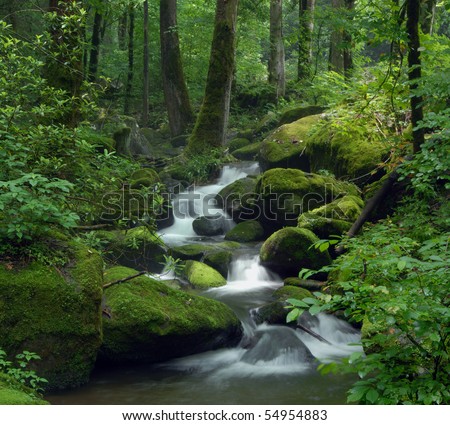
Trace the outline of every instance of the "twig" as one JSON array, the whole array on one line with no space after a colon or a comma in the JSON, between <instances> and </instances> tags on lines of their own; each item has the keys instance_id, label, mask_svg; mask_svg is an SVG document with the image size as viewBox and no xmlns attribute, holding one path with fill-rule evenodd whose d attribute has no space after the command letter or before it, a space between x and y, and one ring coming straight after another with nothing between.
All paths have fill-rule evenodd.
<instances>
[{"instance_id":1,"label":"twig","mask_svg":"<svg viewBox=\"0 0 450 425\"><path fill-rule=\"evenodd\" d=\"M116 284L123 283L125 282L133 279L147 273L147 271L142 271L134 275L111 282L103 285L103 289L109 288L110 287Z\"/></svg>"},{"instance_id":2,"label":"twig","mask_svg":"<svg viewBox=\"0 0 450 425\"><path fill-rule=\"evenodd\" d=\"M306 327L300 324L297 324L297 327L307 333L320 341L325 343L329 345L333 345L330 342L318 334Z\"/></svg>"}]
</instances>

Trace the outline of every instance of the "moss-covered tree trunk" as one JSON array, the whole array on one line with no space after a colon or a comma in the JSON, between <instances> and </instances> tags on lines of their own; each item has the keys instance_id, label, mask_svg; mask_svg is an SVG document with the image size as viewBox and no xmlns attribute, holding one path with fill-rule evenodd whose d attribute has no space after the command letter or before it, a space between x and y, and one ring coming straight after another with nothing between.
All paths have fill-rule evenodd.
<instances>
[{"instance_id":1,"label":"moss-covered tree trunk","mask_svg":"<svg viewBox=\"0 0 450 425\"><path fill-rule=\"evenodd\" d=\"M177 23L177 0L160 0L160 29L161 51L162 71L165 101L168 114L170 131L173 137L178 136L184 133L193 120L193 114L185 81L181 57Z\"/></svg>"},{"instance_id":2,"label":"moss-covered tree trunk","mask_svg":"<svg viewBox=\"0 0 450 425\"><path fill-rule=\"evenodd\" d=\"M149 113L149 5L148 0L145 0L143 6L143 68L143 92L142 115L142 123L145 127L148 123Z\"/></svg>"},{"instance_id":3,"label":"moss-covered tree trunk","mask_svg":"<svg viewBox=\"0 0 450 425\"><path fill-rule=\"evenodd\" d=\"M314 28L314 18L315 0L299 0L299 26L298 49L298 59L297 76L299 81L307 79L311 76L312 50L312 39Z\"/></svg>"},{"instance_id":4,"label":"moss-covered tree trunk","mask_svg":"<svg viewBox=\"0 0 450 425\"><path fill-rule=\"evenodd\" d=\"M413 145L415 153L420 151L420 147L424 141L424 130L416 128L419 122L423 120L423 96L413 93L418 87L418 83L421 78L420 40L419 35L420 11L420 0L407 0L406 8L407 20L406 24L408 37L408 65L409 67L408 76L410 83L410 89L413 95L410 97L411 113L411 120L413 128Z\"/></svg>"},{"instance_id":5,"label":"moss-covered tree trunk","mask_svg":"<svg viewBox=\"0 0 450 425\"><path fill-rule=\"evenodd\" d=\"M119 49L123 51L127 50L127 39L128 17L128 10L127 10L122 13L121 14L118 21L118 29L117 27L118 35L118 41Z\"/></svg>"},{"instance_id":6,"label":"moss-covered tree trunk","mask_svg":"<svg viewBox=\"0 0 450 425\"><path fill-rule=\"evenodd\" d=\"M275 86L277 99L285 95L285 54L283 38L282 23L282 0L270 0L270 50L268 66L268 71L269 75L268 77L269 83Z\"/></svg>"},{"instance_id":7,"label":"moss-covered tree trunk","mask_svg":"<svg viewBox=\"0 0 450 425\"><path fill-rule=\"evenodd\" d=\"M211 150L211 148L223 146L226 136L226 131L228 123L232 81L234 73L235 61L236 24L238 0L217 0L214 31L204 100L188 145L187 154L190 155Z\"/></svg>"},{"instance_id":8,"label":"moss-covered tree trunk","mask_svg":"<svg viewBox=\"0 0 450 425\"><path fill-rule=\"evenodd\" d=\"M134 38L135 16L134 7L131 2L128 7L128 67L127 82L125 91L124 108L124 114L129 114L131 108L130 106L132 90L132 86L134 74Z\"/></svg>"}]
</instances>

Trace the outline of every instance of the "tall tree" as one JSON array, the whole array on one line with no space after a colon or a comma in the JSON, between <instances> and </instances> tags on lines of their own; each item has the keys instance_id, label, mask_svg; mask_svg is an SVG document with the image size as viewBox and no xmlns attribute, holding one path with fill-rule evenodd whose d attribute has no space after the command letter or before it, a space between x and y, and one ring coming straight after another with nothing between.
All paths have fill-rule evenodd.
<instances>
[{"instance_id":1,"label":"tall tree","mask_svg":"<svg viewBox=\"0 0 450 425\"><path fill-rule=\"evenodd\" d=\"M98 65L100 49L101 37L101 33L103 17L103 10L100 10L100 7L96 7L95 10L94 21L92 31L92 37L90 54L89 65L89 72L88 70L89 77L89 81L94 81L96 80ZM99 6L103 6L102 5L102 0L100 0Z\"/></svg>"},{"instance_id":2,"label":"tall tree","mask_svg":"<svg viewBox=\"0 0 450 425\"><path fill-rule=\"evenodd\" d=\"M145 0L143 5L144 11L143 34L144 41L143 44L143 92L142 121L143 125L148 125L149 107L149 7L148 0Z\"/></svg>"},{"instance_id":3,"label":"tall tree","mask_svg":"<svg viewBox=\"0 0 450 425\"><path fill-rule=\"evenodd\" d=\"M135 14L134 5L131 1L128 6L128 65L127 82L125 90L124 109L124 114L130 114L130 106L133 80L134 76L134 38L135 18Z\"/></svg>"},{"instance_id":4,"label":"tall tree","mask_svg":"<svg viewBox=\"0 0 450 425\"><path fill-rule=\"evenodd\" d=\"M217 0L214 29L204 100L192 134L189 140L187 154L193 154L207 151L212 148L222 146L225 141L228 123L231 93L231 89L235 66L236 34L236 27L238 0Z\"/></svg>"},{"instance_id":5,"label":"tall tree","mask_svg":"<svg viewBox=\"0 0 450 425\"><path fill-rule=\"evenodd\" d=\"M283 24L282 19L283 15L282 10L282 0L270 0L270 52L268 65L269 77L269 83L276 87L276 95L277 99L284 96L285 92L285 54L283 38Z\"/></svg>"},{"instance_id":6,"label":"tall tree","mask_svg":"<svg viewBox=\"0 0 450 425\"><path fill-rule=\"evenodd\" d=\"M334 20L336 24L331 33L330 42L329 67L330 70L349 76L351 70L353 66L352 49L351 50L352 38L350 33L346 28L351 18L351 13L355 5L355 0L331 0L332 7L334 10Z\"/></svg>"},{"instance_id":7,"label":"tall tree","mask_svg":"<svg viewBox=\"0 0 450 425\"><path fill-rule=\"evenodd\" d=\"M424 141L424 129L418 129L417 126L423 119L423 97L413 92L418 88L418 83L421 77L420 39L419 34L420 12L420 0L406 0L406 8L407 20L406 24L408 37L408 76L412 93L410 97L411 113L411 118L413 129L413 149L415 153L420 151L420 147Z\"/></svg>"},{"instance_id":8,"label":"tall tree","mask_svg":"<svg viewBox=\"0 0 450 425\"><path fill-rule=\"evenodd\" d=\"M312 51L312 40L314 28L314 20L315 0L299 0L299 25L298 48L298 59L297 74L298 80L304 80L310 77L311 73Z\"/></svg>"},{"instance_id":9,"label":"tall tree","mask_svg":"<svg viewBox=\"0 0 450 425\"><path fill-rule=\"evenodd\" d=\"M177 0L160 0L160 29L161 51L162 72L165 102L168 114L170 131L173 137L183 134L188 126L193 120L193 114L184 75L181 57L177 21Z\"/></svg>"}]
</instances>

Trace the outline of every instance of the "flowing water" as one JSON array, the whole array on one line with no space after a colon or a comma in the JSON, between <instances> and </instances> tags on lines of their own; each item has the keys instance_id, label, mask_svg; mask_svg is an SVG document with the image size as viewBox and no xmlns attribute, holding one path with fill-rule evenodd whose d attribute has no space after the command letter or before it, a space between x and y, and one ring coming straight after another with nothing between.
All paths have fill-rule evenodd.
<instances>
[{"instance_id":1,"label":"flowing water","mask_svg":"<svg viewBox=\"0 0 450 425\"><path fill-rule=\"evenodd\" d=\"M52 395L47 398L54 404L215 404L271 404L275 405L298 404L339 404L345 402L345 393L354 378L346 376L322 376L315 371L319 362L329 362L361 349L357 344L360 336L350 325L332 316L322 315L308 320L308 327L326 339L331 344L326 344L301 331L288 327L263 324L257 325L252 318L252 311L271 301L273 291L282 285L281 279L260 264L256 247L249 247L236 252L230 268L226 286L205 291L202 295L222 301L233 309L243 324L244 336L239 346L207 352L173 360L162 364L133 366L95 370L89 384L81 388ZM233 181L257 170L251 165L246 168L227 167L216 184L202 187L200 200L185 204L186 208L202 208L205 196L217 193L223 187ZM175 224L164 231L162 236L166 242L181 244L197 238L191 231L192 217L176 217Z\"/></svg>"}]
</instances>

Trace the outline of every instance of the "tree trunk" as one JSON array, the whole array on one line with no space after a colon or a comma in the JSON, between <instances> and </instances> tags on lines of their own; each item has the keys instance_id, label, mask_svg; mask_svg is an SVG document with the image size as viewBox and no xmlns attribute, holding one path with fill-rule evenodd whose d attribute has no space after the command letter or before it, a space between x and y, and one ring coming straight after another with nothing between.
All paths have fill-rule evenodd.
<instances>
[{"instance_id":1,"label":"tree trunk","mask_svg":"<svg viewBox=\"0 0 450 425\"><path fill-rule=\"evenodd\" d=\"M172 137L178 136L184 133L193 120L193 114L185 81L181 58L177 22L177 0L160 0L160 29L161 51L162 71L165 100L169 121L169 125Z\"/></svg>"},{"instance_id":2,"label":"tree trunk","mask_svg":"<svg viewBox=\"0 0 450 425\"><path fill-rule=\"evenodd\" d=\"M124 114L126 115L130 113L130 107L132 88L134 73L134 25L135 19L134 6L130 3L128 10L128 19L129 23L128 30L128 69L126 89L125 95L124 106Z\"/></svg>"},{"instance_id":3,"label":"tree trunk","mask_svg":"<svg viewBox=\"0 0 450 425\"><path fill-rule=\"evenodd\" d=\"M231 89L235 65L236 24L238 0L217 0L215 23L209 66L204 99L195 127L189 141L187 152L190 155L210 150L215 147L221 147L225 141L229 115Z\"/></svg>"},{"instance_id":4,"label":"tree trunk","mask_svg":"<svg viewBox=\"0 0 450 425\"><path fill-rule=\"evenodd\" d=\"M299 0L299 26L298 49L298 63L297 76L299 81L308 79L311 75L312 53L312 40L314 28L314 18L315 0Z\"/></svg>"},{"instance_id":5,"label":"tree trunk","mask_svg":"<svg viewBox=\"0 0 450 425\"><path fill-rule=\"evenodd\" d=\"M144 26L143 31L144 35L143 54L143 90L142 119L142 123L145 127L148 123L149 109L149 21L149 9L148 0L144 0Z\"/></svg>"},{"instance_id":6,"label":"tree trunk","mask_svg":"<svg viewBox=\"0 0 450 425\"><path fill-rule=\"evenodd\" d=\"M283 39L282 24L282 0L271 0L270 5L270 52L268 66L269 78L268 76L269 83L276 87L276 97L277 99L285 95L285 55Z\"/></svg>"},{"instance_id":7,"label":"tree trunk","mask_svg":"<svg viewBox=\"0 0 450 425\"><path fill-rule=\"evenodd\" d=\"M352 40L351 34L342 27L337 27L332 30L330 41L329 70L345 75L348 77L353 66L353 62L351 46ZM340 14L344 12L344 7L349 13L354 9L355 1L353 0L332 0L332 5L335 14Z\"/></svg>"},{"instance_id":8,"label":"tree trunk","mask_svg":"<svg viewBox=\"0 0 450 425\"><path fill-rule=\"evenodd\" d=\"M118 39L119 49L123 51L127 49L127 40L126 35L127 37L128 19L128 11L124 11L126 12L122 13L119 19L118 24Z\"/></svg>"},{"instance_id":9,"label":"tree trunk","mask_svg":"<svg viewBox=\"0 0 450 425\"><path fill-rule=\"evenodd\" d=\"M407 0L407 20L406 24L408 37L408 67L409 65L408 75L412 96L410 97L411 113L411 118L413 129L413 149L415 154L420 151L420 147L424 141L424 129L415 129L422 119L423 121L423 110L422 106L423 100L422 96L414 94L414 90L418 89L418 82L421 77L420 41L419 34L420 10L420 0Z\"/></svg>"},{"instance_id":10,"label":"tree trunk","mask_svg":"<svg viewBox=\"0 0 450 425\"><path fill-rule=\"evenodd\" d=\"M435 18L437 0L422 0L421 17L421 21L420 23L422 32L425 34L433 34Z\"/></svg>"},{"instance_id":11,"label":"tree trunk","mask_svg":"<svg viewBox=\"0 0 450 425\"><path fill-rule=\"evenodd\" d=\"M92 32L92 39L90 55L89 66L89 72L88 70L89 77L89 81L94 82L96 78L98 66L100 45L100 37L102 22L103 17L98 10L95 11L94 22Z\"/></svg>"}]
</instances>

